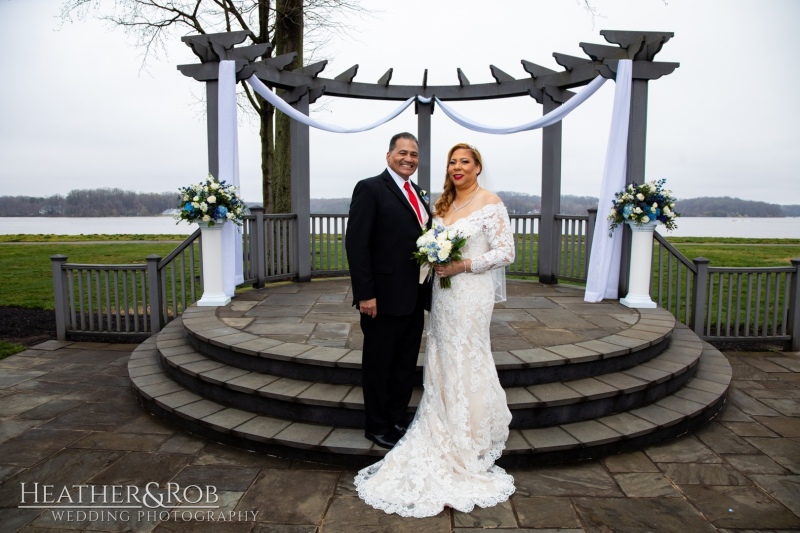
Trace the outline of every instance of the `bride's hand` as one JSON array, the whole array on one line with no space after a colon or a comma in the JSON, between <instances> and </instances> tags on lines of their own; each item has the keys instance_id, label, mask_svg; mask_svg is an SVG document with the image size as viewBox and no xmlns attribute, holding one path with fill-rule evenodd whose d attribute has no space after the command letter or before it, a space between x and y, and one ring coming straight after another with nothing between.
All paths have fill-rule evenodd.
<instances>
[{"instance_id":1,"label":"bride's hand","mask_svg":"<svg viewBox=\"0 0 800 533\"><path fill-rule=\"evenodd\" d=\"M456 275L465 273L468 270L469 266L466 260L464 261L457 261L441 265L435 265L434 269L437 277L441 278L446 277L451 277Z\"/></svg>"}]
</instances>

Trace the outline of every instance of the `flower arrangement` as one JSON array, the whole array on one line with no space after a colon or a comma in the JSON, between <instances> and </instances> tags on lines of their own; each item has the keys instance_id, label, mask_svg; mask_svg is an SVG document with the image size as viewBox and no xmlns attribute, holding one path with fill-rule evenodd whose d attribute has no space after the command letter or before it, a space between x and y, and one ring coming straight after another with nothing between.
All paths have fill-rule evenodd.
<instances>
[{"instance_id":1,"label":"flower arrangement","mask_svg":"<svg viewBox=\"0 0 800 533\"><path fill-rule=\"evenodd\" d=\"M671 191L663 188L666 179L647 182L640 185L631 184L621 191L615 193L615 198L612 202L612 208L607 219L611 221L609 235L613 235L613 230L619 225L627 221L632 221L639 226L656 220L664 224L667 230L672 230L677 227L675 219L680 216L674 209L675 200Z\"/></svg>"},{"instance_id":2,"label":"flower arrangement","mask_svg":"<svg viewBox=\"0 0 800 533\"><path fill-rule=\"evenodd\" d=\"M242 225L242 218L245 213L246 207L239 197L237 187L215 178L210 174L206 181L178 189L180 194L178 207L179 213L175 214L176 223L186 221L190 223L199 222L205 222L210 226L229 220L240 226Z\"/></svg>"},{"instance_id":3,"label":"flower arrangement","mask_svg":"<svg viewBox=\"0 0 800 533\"><path fill-rule=\"evenodd\" d=\"M417 250L411 256L416 259L420 265L446 264L452 261L459 261L462 257L462 250L467 240L460 232L453 230L447 230L444 225L438 224L423 232L416 242ZM451 281L449 277L439 278L440 288L451 288ZM433 274L432 268L428 276Z\"/></svg>"}]
</instances>

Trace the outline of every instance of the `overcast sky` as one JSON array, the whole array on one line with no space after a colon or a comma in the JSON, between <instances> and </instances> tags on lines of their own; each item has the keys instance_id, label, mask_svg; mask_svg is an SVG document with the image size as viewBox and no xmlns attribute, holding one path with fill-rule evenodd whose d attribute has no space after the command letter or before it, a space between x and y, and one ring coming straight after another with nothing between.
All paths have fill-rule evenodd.
<instances>
[{"instance_id":1,"label":"overcast sky","mask_svg":"<svg viewBox=\"0 0 800 533\"><path fill-rule=\"evenodd\" d=\"M456 68L461 68L472 83L492 82L490 63L518 78L527 77L519 61L524 59L558 71L552 52L584 57L579 42L606 43L599 33L602 29L675 32L656 60L681 63L672 75L650 82L647 151L647 180L664 178L677 197L726 196L784 204L800 204L800 146L796 33L800 26L800 2L793 0L668 0L593 0L602 17L593 20L575 0L405 0L401 2L361 0L372 16L350 20L349 36L335 39L323 53L330 62L322 76L332 77L359 63L358 82L375 82L392 66L395 84L420 84L425 67L429 70L429 85L457 84ZM201 84L179 74L175 65L198 62L177 36L168 56L148 61L146 71L141 70L141 53L121 31L91 18L61 27L57 16L62 0L0 0L0 47L3 51L0 90L0 179L3 195L47 196L81 188L115 187L144 192L165 192L201 180L208 172ZM455 125L440 111L433 116L432 189L441 190L447 149L456 142L470 142L482 151L491 188L540 194L540 131L497 136L472 132ZM382 171L389 136L401 130L417 131L413 106L392 122L369 132L347 135L311 130L312 197L349 197L356 181ZM565 194L599 196L614 86L609 83L565 120L562 189ZM453 103L459 112L477 121L498 127L525 123L541 116L541 106L528 97L514 100ZM361 126L380 118L396 107L398 102L371 102L324 98L311 110L316 119L345 126ZM260 201L258 128L243 117L239 124L242 193L247 201Z\"/></svg>"}]
</instances>

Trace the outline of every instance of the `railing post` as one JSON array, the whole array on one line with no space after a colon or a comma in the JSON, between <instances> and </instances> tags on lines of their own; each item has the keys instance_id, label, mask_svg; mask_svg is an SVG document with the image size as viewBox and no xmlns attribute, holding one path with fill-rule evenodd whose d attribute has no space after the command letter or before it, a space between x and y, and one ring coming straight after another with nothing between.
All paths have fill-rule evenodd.
<instances>
[{"instance_id":1,"label":"railing post","mask_svg":"<svg viewBox=\"0 0 800 533\"><path fill-rule=\"evenodd\" d=\"M66 341L66 322L68 306L68 301L66 291L66 286L65 273L63 267L67 260L67 256L58 254L51 257L55 305L56 335L59 341Z\"/></svg>"},{"instance_id":2,"label":"railing post","mask_svg":"<svg viewBox=\"0 0 800 533\"><path fill-rule=\"evenodd\" d=\"M693 261L697 269L696 279L693 285L691 325L692 329L699 337L703 337L703 330L708 282L708 266L711 261L703 257L697 257Z\"/></svg>"},{"instance_id":3,"label":"railing post","mask_svg":"<svg viewBox=\"0 0 800 533\"><path fill-rule=\"evenodd\" d=\"M265 266L266 261L264 217L264 211L263 207L250 207L250 213L256 216L250 232L250 250L251 260L255 262L255 272L256 282L253 284L254 288L264 288L266 275Z\"/></svg>"},{"instance_id":4,"label":"railing post","mask_svg":"<svg viewBox=\"0 0 800 533\"><path fill-rule=\"evenodd\" d=\"M789 343L789 349L793 352L800 352L800 258L795 258L790 261L795 269L792 275L789 312L788 321L789 319L789 333L791 336Z\"/></svg>"},{"instance_id":5,"label":"railing post","mask_svg":"<svg viewBox=\"0 0 800 533\"><path fill-rule=\"evenodd\" d=\"M593 239L598 210L595 208L587 209L588 217L586 234L584 266L584 277L588 277L588 267L590 259Z\"/></svg>"},{"instance_id":6,"label":"railing post","mask_svg":"<svg viewBox=\"0 0 800 533\"><path fill-rule=\"evenodd\" d=\"M162 308L162 298L161 287L158 268L161 257L157 255L153 254L146 257L147 265L148 290L149 304L150 324L151 334L154 335L160 331L162 324L161 310ZM147 307L143 308L146 312Z\"/></svg>"}]
</instances>

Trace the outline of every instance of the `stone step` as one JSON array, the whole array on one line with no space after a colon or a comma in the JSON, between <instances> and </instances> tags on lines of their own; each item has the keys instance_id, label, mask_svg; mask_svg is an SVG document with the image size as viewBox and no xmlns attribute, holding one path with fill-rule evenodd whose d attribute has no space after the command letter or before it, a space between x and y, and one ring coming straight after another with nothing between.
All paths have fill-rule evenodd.
<instances>
[{"instance_id":1,"label":"stone step","mask_svg":"<svg viewBox=\"0 0 800 533\"><path fill-rule=\"evenodd\" d=\"M363 467L377 460L387 452L364 438L362 430L327 424L314 424L256 413L227 406L199 395L173 380L160 363L161 357L155 338L151 338L134 351L129 361L129 373L135 391L145 408L154 414L190 432L224 443L255 451L286 457L356 467ZM633 450L682 434L708 421L722 407L731 377L730 366L724 356L704 342L695 376L677 391L652 403L626 411L579 422L560 424L542 428L512 429L500 465L544 464L576 460ZM181 332L171 331L163 334L177 339ZM692 344L686 339L675 339L679 343ZM689 337L679 329L677 337Z\"/></svg>"},{"instance_id":2,"label":"stone step","mask_svg":"<svg viewBox=\"0 0 800 533\"><path fill-rule=\"evenodd\" d=\"M266 415L313 423L332 423L343 427L363 428L363 391L358 386L323 383L283 377L231 366L197 352L181 334L180 324L176 323L159 335L156 342L162 365L173 379L191 391L225 405ZM505 387L507 400L513 416L512 427L529 428L579 421L626 410L655 401L677 390L694 374L702 349L701 341L681 324L675 334L674 345L650 360L622 371L562 382L533 385L526 387ZM409 418L413 415L422 392L421 387L415 389L409 409Z\"/></svg>"},{"instance_id":3,"label":"stone step","mask_svg":"<svg viewBox=\"0 0 800 533\"><path fill-rule=\"evenodd\" d=\"M258 335L238 329L234 321L219 317L216 308L192 306L185 311L181 322L175 320L168 326L177 328L182 322L189 342L194 350L233 367L298 380L339 385L361 385L361 350L296 342L285 342L276 336ZM493 351L501 384L506 387L535 385L587 378L631 368L651 359L663 351L668 346L676 324L673 315L661 308L638 310L637 321L625 330L599 338L571 344ZM417 386L422 382L422 353L417 364ZM173 347L165 340L159 348L165 349ZM174 346L182 346L177 339Z\"/></svg>"}]
</instances>

